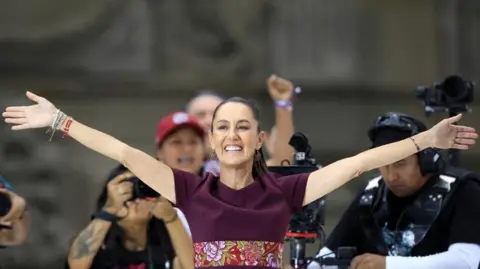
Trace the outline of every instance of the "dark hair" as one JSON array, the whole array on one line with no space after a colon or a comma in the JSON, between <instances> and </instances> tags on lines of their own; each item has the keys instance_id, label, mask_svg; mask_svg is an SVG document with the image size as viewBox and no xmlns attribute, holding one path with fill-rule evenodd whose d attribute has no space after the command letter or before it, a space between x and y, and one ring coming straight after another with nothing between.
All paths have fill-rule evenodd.
<instances>
[{"instance_id":1,"label":"dark hair","mask_svg":"<svg viewBox=\"0 0 480 269\"><path fill-rule=\"evenodd\" d=\"M187 103L187 104L184 109L187 113L188 112L190 105L191 102L195 99L199 97L208 96L213 96L218 98L222 100L223 102L226 98L222 95L217 92L218 91L207 89L203 89L205 90L200 90L195 92L195 94L191 97Z\"/></svg>"},{"instance_id":2,"label":"dark hair","mask_svg":"<svg viewBox=\"0 0 480 269\"><path fill-rule=\"evenodd\" d=\"M244 99L240 97L232 97L221 102L214 111L212 120L211 129L210 131L213 132L213 121L216 117L217 112L224 104L231 103L240 103L245 105L250 108L254 118L259 123L257 131L259 132L261 131L260 122L260 112L258 107L253 101ZM268 172L267 165L265 160L264 153L262 147L261 149L255 150L253 163L252 172L253 177L262 177Z\"/></svg>"},{"instance_id":3,"label":"dark hair","mask_svg":"<svg viewBox=\"0 0 480 269\"><path fill-rule=\"evenodd\" d=\"M168 231L167 230L163 221L153 218L148 222L147 237L147 244L155 250L161 249L165 258L172 264L175 254ZM104 240L105 251L108 256L108 261L113 265L117 265L117 259L116 255L118 247L122 245L125 235L123 230L115 221L111 226ZM129 170L121 164L110 173L99 197L98 196L96 207L97 211L101 210L104 206L107 200L108 195L107 190L107 184L117 176ZM153 257L154 256L159 254L152 253Z\"/></svg>"}]
</instances>

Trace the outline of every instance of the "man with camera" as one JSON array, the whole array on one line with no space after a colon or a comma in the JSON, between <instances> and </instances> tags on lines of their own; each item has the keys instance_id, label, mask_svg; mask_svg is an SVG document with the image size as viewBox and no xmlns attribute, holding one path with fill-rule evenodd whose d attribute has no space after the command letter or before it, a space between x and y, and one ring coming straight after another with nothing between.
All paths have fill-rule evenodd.
<instances>
[{"instance_id":1,"label":"man with camera","mask_svg":"<svg viewBox=\"0 0 480 269\"><path fill-rule=\"evenodd\" d=\"M26 203L25 199L15 193L12 188L5 179L0 176L0 248L22 244L26 241L29 229L29 223L26 211Z\"/></svg>"},{"instance_id":2,"label":"man with camera","mask_svg":"<svg viewBox=\"0 0 480 269\"><path fill-rule=\"evenodd\" d=\"M357 269L451 268L460 269L478 269L480 259L480 234L477 229L480 225L480 178L471 172L451 167L445 168L445 164L438 150L429 148L396 163L380 168L380 176L373 178L353 201L329 237L317 256L320 262L326 256L340 258L347 248L356 248L356 255L350 263L350 268ZM369 131L368 135L372 143L372 148L402 140L427 129L419 120L400 113L387 113L377 119ZM319 264L312 263L310 269Z\"/></svg>"}]
</instances>

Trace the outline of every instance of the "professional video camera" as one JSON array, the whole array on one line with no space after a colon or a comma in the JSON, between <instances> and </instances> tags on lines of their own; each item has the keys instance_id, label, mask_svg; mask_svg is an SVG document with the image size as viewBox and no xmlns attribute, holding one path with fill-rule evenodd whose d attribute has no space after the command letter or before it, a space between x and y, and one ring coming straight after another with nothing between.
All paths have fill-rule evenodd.
<instances>
[{"instance_id":1,"label":"professional video camera","mask_svg":"<svg viewBox=\"0 0 480 269\"><path fill-rule=\"evenodd\" d=\"M474 99L474 89L475 83L469 80L467 80L457 75L451 75L443 80L441 83L435 83L433 87L423 86L418 86L416 89L416 97L424 103L425 111L427 117L434 113L448 113L450 118L461 113L471 112L471 110L468 106L468 104L472 103ZM449 152L449 164L455 166L459 166L459 151L452 148Z\"/></svg>"},{"instance_id":2,"label":"professional video camera","mask_svg":"<svg viewBox=\"0 0 480 269\"><path fill-rule=\"evenodd\" d=\"M306 267L307 263L305 256L305 248L307 243L313 243L317 238L324 239L324 230L323 232L324 219L325 199L323 198L311 203L303 209L301 213L296 214L291 217L289 230L285 237L291 244L291 251L292 255L291 264L294 268ZM301 133L295 133L290 139L289 144L295 149L293 166L287 162L286 165L269 167L269 171L284 176L305 173L310 173L317 170L322 167L317 164L315 159L310 156L311 148L305 135Z\"/></svg>"},{"instance_id":3,"label":"professional video camera","mask_svg":"<svg viewBox=\"0 0 480 269\"><path fill-rule=\"evenodd\" d=\"M124 182L127 181L132 183L132 196L131 200L133 200L139 198L141 199L146 198L155 198L160 196L160 194L141 181L138 177L134 176L121 180ZM111 171L108 177L110 179L112 179L128 171L126 167L120 164L115 168Z\"/></svg>"},{"instance_id":4,"label":"professional video camera","mask_svg":"<svg viewBox=\"0 0 480 269\"><path fill-rule=\"evenodd\" d=\"M474 101L474 84L472 81L466 80L461 77L456 75L452 75L444 79L444 81L440 83L435 83L433 87L419 86L416 89L416 97L424 102L426 115L428 116L434 113L440 113L447 112L452 116L458 115L458 114L471 111L467 105Z\"/></svg>"}]
</instances>

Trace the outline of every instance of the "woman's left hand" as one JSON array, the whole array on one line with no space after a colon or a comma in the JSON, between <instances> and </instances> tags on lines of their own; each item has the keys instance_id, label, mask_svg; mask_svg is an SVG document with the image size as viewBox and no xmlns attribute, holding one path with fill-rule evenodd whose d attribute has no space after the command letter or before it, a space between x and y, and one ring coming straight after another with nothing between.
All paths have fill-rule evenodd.
<instances>
[{"instance_id":1,"label":"woman's left hand","mask_svg":"<svg viewBox=\"0 0 480 269\"><path fill-rule=\"evenodd\" d=\"M429 139L431 139L432 147L443 149L448 149L450 148L462 150L467 150L469 146L475 144L475 140L478 138L478 134L476 133L475 129L471 127L458 125L453 125L461 119L462 114L459 115L445 119L440 122L427 131L429 135Z\"/></svg>"},{"instance_id":2,"label":"woman's left hand","mask_svg":"<svg viewBox=\"0 0 480 269\"><path fill-rule=\"evenodd\" d=\"M267 82L268 90L270 95L274 101L283 101L290 100L293 94L294 90L294 86L292 82L283 78L279 77L275 75L273 75L268 78Z\"/></svg>"},{"instance_id":3,"label":"woman's left hand","mask_svg":"<svg viewBox=\"0 0 480 269\"><path fill-rule=\"evenodd\" d=\"M177 213L173 206L172 206L168 200L161 196L161 197L158 198L150 201L154 202L153 203L151 211L153 216L164 221L169 221L173 220L176 216Z\"/></svg>"}]
</instances>

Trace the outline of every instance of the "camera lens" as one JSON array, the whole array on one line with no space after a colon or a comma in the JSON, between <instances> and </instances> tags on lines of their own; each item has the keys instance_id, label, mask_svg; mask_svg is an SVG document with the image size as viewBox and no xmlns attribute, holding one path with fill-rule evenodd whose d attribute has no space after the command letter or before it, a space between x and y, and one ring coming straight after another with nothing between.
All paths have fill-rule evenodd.
<instances>
[{"instance_id":1,"label":"camera lens","mask_svg":"<svg viewBox=\"0 0 480 269\"><path fill-rule=\"evenodd\" d=\"M155 198L160 196L160 194L141 181L142 180L137 179L136 182L136 190L139 198Z\"/></svg>"},{"instance_id":2,"label":"camera lens","mask_svg":"<svg viewBox=\"0 0 480 269\"><path fill-rule=\"evenodd\" d=\"M461 77L457 76L449 76L444 80L443 85L443 89L446 96L451 99L456 101L460 101L465 98L468 94L468 89L469 91L467 84Z\"/></svg>"}]
</instances>

